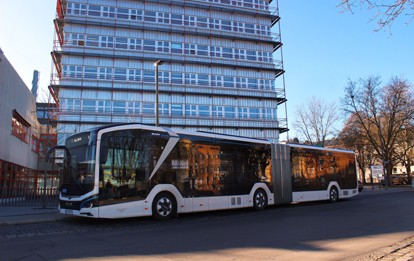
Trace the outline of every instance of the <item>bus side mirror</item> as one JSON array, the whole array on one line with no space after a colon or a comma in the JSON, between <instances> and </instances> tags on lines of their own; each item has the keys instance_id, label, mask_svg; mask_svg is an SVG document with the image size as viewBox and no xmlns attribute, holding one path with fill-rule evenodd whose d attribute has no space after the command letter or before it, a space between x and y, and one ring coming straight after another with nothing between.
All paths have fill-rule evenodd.
<instances>
[{"instance_id":1,"label":"bus side mirror","mask_svg":"<svg viewBox=\"0 0 414 261\"><path fill-rule=\"evenodd\" d=\"M99 160L100 164L105 164L107 160L107 155L108 151L107 148L102 147L100 151L100 158Z\"/></svg>"}]
</instances>

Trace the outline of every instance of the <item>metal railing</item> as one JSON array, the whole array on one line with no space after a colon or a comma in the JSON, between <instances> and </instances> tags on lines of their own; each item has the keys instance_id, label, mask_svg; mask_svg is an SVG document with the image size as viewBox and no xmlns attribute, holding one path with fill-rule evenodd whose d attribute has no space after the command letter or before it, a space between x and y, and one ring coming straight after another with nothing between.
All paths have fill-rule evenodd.
<instances>
[{"instance_id":1,"label":"metal railing","mask_svg":"<svg viewBox=\"0 0 414 261\"><path fill-rule=\"evenodd\" d=\"M0 207L7 206L22 206L41 207L45 208L52 207L57 207L58 201L58 194L60 183L60 174L56 171L41 171L33 170L5 161L0 160Z\"/></svg>"}]
</instances>

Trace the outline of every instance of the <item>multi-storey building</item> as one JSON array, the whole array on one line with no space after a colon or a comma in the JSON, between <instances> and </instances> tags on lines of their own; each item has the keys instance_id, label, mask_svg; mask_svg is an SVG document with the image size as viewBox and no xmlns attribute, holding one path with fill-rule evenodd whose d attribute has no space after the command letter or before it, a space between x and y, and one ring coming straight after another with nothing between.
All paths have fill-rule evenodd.
<instances>
[{"instance_id":1,"label":"multi-storey building","mask_svg":"<svg viewBox=\"0 0 414 261\"><path fill-rule=\"evenodd\" d=\"M50 88L59 109L58 131L60 143L68 135L98 125L123 122L135 122L154 125L159 118L159 125L175 128L206 131L269 139L277 141L280 133L287 130L287 119L277 117L278 107L286 101L283 81L283 67L280 53L281 47L277 1L265 0L164 0L57 0L57 16L55 20L56 42L52 56L56 67ZM154 61L163 61L154 68ZM282 80L276 84L278 76Z\"/></svg>"}]
</instances>

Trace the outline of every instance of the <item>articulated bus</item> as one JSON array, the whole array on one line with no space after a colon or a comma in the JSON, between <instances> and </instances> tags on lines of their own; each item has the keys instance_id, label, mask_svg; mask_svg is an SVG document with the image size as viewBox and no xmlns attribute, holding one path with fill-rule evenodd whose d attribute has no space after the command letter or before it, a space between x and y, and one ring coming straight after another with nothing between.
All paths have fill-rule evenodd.
<instances>
[{"instance_id":1,"label":"articulated bus","mask_svg":"<svg viewBox=\"0 0 414 261\"><path fill-rule=\"evenodd\" d=\"M120 218L144 216L152 216L158 220L168 219L180 213L229 209L250 207L260 210L269 205L286 204L297 202L324 200L336 201L343 198L349 198L358 194L357 175L354 153L350 151L289 144L274 144L266 140L256 139L205 132L192 132L138 124L122 124L96 128L69 137L64 146L58 146L64 155L62 164L63 180L59 197L59 212L64 214L96 218Z\"/></svg>"}]
</instances>

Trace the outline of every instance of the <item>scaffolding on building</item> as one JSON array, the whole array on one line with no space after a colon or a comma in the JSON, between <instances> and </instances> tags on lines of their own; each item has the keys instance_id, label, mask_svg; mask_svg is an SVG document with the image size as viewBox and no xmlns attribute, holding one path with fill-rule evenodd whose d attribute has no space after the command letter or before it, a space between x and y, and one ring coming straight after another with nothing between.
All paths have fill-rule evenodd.
<instances>
[{"instance_id":1,"label":"scaffolding on building","mask_svg":"<svg viewBox=\"0 0 414 261\"><path fill-rule=\"evenodd\" d=\"M169 74L168 80L160 80L160 95L167 97L178 95L185 97L194 97L198 95L210 95L212 102L208 118L198 115L181 115L182 121L177 121L170 104L167 113L161 113L160 125L182 128L213 128L218 126L214 117L213 106L220 105L218 101L231 97L235 99L254 99L263 104L276 102L274 110L259 119L247 119L239 115L230 120L225 121L225 128L240 129L259 128L263 130L276 130L280 133L288 131L286 105L286 96L278 1L254 1L232 0L221 0L222 5L215 5L207 0L181 1L169 1L173 4L181 6L185 12L182 16L181 27L173 26L173 17L171 13L164 17L147 6L160 1L151 0L143 1L144 5L141 13L132 14L131 9L127 15L125 9L117 5L118 1L112 6L105 6L97 11L97 5L86 0L82 3L75 3L65 0L57 0L56 15L54 22L56 39L53 52L51 53L54 66L49 90L57 106L57 114L62 115L69 113L68 106L64 107L60 100L60 90L66 88L82 90L100 90L112 92L112 98L115 92L130 92L132 85L141 87L135 89L141 92L143 96L154 93L153 80L145 81L145 69L135 73L141 76L124 77L117 79L115 62L116 58L127 60L131 63L162 59L168 65L181 64L185 71L190 66L222 67L231 68L235 71L254 70L275 73L273 82L269 85L266 78L258 79L258 83L251 89L245 87L250 79L235 75L233 79L234 89L226 88L223 79L220 86L213 84L214 73L208 74L208 84L196 86L189 80L188 84L184 78L186 71L182 73L181 83L175 82L171 75L173 71L160 69L160 74ZM239 22L244 31L241 34L238 30L225 33L199 21L207 20L209 24L217 22L223 28L223 20L217 21L214 17L190 18L186 18L187 9L191 10L195 7L217 12L227 12L232 15L239 14L257 17L262 16L268 17L275 32L260 24L253 24L255 30L251 31L251 24ZM156 41L156 39L142 38L140 53L135 49L127 49L120 43L118 49L117 32L125 32L131 29L135 31L153 30L166 35L178 34L187 39L181 42L183 46L181 55L174 53L172 35L170 41L163 40L163 45L154 45L153 58L145 54L145 40ZM255 44L262 43L271 44L272 48L270 55L264 52L256 51L256 60L249 60L248 55L249 49L243 50L232 47L232 57L224 57L223 47L220 46L221 57L211 56L215 47L213 43L216 39L227 39L233 42L252 42L252 35L257 39ZM65 56L90 57L113 61L112 66L92 68L97 71L104 70L112 72L110 76L87 73L89 64L81 64L69 72L70 68L62 63ZM100 120L99 125L120 121L138 121L149 124L155 115L134 112L125 117L125 112L118 115L111 98L110 111L102 114L105 120ZM207 47L208 57L199 55L200 51L194 49L196 44L191 40L191 36L208 38L211 44ZM105 26L113 29L113 35L89 35L86 31L87 26ZM64 30L66 24L84 25L84 31L68 32ZM70 111L80 116L92 116L98 111L81 111L79 104L79 111ZM277 117L276 110L284 104L285 117ZM137 20L140 14L143 23L134 23L126 19L126 15ZM145 13L155 13L154 20L144 21ZM120 41L127 39L127 47L135 38L119 37ZM276 88L274 81L281 76L282 85ZM107 84L97 84L93 86L92 81L107 81ZM74 14L86 19L81 22L74 18ZM93 120L81 120L86 124L95 124ZM279 51L278 60L272 55ZM263 105L259 110L266 111L267 107ZM268 7L273 2L275 7ZM241 79L239 84L237 76Z\"/></svg>"}]
</instances>

